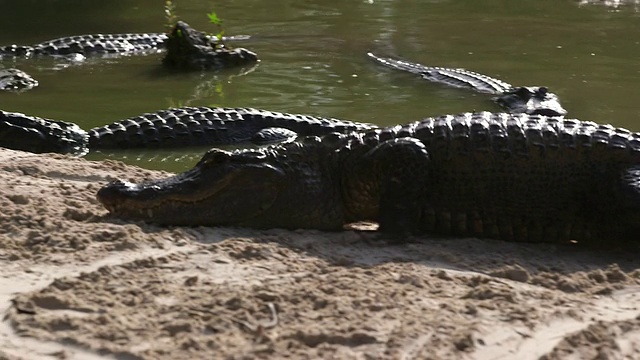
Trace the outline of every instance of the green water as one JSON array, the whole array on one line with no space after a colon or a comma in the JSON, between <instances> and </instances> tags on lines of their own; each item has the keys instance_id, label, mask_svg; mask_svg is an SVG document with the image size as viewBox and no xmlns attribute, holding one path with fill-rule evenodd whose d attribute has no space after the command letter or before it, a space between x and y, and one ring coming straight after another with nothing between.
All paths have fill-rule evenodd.
<instances>
[{"instance_id":1,"label":"green water","mask_svg":"<svg viewBox=\"0 0 640 360\"><path fill-rule=\"evenodd\" d=\"M257 52L262 60L255 68L239 71L174 74L161 70L161 54L89 61L85 64L61 69L52 59L4 60L2 66L20 68L41 81L38 88L20 95L0 93L0 109L74 122L86 129L142 113L182 105L212 105L232 107L250 107L371 122L383 125L413 121L427 116L476 110L499 110L487 96L427 82L414 76L380 67L365 56L367 50L432 66L460 67L497 77L515 85L545 85L559 95L570 116L640 130L640 12L633 8L610 9L602 6L578 6L574 0L439 0L425 1L297 0L263 1L251 0L215 1L177 1L179 17L198 29L213 31L205 14L213 9L225 21L226 34L250 34L254 39L238 44ZM163 0L64 1L30 0L10 1L0 0L3 17L0 23L0 44L30 44L62 36L92 33L159 32L164 30ZM189 167L200 157L204 148L175 151L139 151L89 155L91 159L115 158L145 167L179 171Z\"/></svg>"}]
</instances>

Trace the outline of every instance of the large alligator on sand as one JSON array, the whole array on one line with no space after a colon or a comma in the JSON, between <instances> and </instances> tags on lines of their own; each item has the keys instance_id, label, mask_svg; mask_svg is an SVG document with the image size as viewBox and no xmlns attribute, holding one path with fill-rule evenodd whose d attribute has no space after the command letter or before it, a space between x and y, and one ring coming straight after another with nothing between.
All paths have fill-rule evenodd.
<instances>
[{"instance_id":1,"label":"large alligator on sand","mask_svg":"<svg viewBox=\"0 0 640 360\"><path fill-rule=\"evenodd\" d=\"M640 229L640 134L611 126L556 117L482 112L429 118L404 125L300 139L259 149L228 151L211 149L193 169L169 178L136 184L118 180L108 184L97 193L98 200L115 216L161 224L197 226L235 226L270 228L341 230L345 224L361 221L377 221L382 232L393 234L423 233L491 238L515 241L562 242L570 240L587 241L606 238L613 240L637 240Z\"/></svg>"},{"instance_id":2,"label":"large alligator on sand","mask_svg":"<svg viewBox=\"0 0 640 360\"><path fill-rule=\"evenodd\" d=\"M523 113L531 115L537 114L549 116L563 116L567 113L560 103L559 99L556 94L549 92L548 88L536 86L514 86L501 80L482 74L463 69L457 69L427 66L402 60L385 57L380 57L372 53L367 54L377 62L388 67L416 74L427 80L455 87L471 89L483 93L496 95L493 99L497 104L510 113Z\"/></svg>"},{"instance_id":3,"label":"large alligator on sand","mask_svg":"<svg viewBox=\"0 0 640 360\"><path fill-rule=\"evenodd\" d=\"M239 144L243 143L266 144L297 136L320 135L336 132L347 132L375 128L376 125L294 114L290 114L247 108L237 108L183 107L147 113L86 131L73 123L30 116L20 113L0 111L0 147L28 151L37 153L52 152L84 155L90 150L104 149L151 148L170 148L190 146Z\"/></svg>"}]
</instances>

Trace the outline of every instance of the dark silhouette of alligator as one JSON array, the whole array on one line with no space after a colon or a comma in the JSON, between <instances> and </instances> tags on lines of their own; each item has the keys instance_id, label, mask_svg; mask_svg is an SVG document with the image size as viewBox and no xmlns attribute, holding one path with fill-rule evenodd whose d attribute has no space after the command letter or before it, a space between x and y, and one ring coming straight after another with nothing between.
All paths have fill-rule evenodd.
<instances>
[{"instance_id":1,"label":"dark silhouette of alligator","mask_svg":"<svg viewBox=\"0 0 640 360\"><path fill-rule=\"evenodd\" d=\"M115 216L161 224L199 226L237 226L269 228L340 230L346 224L359 221L377 221L382 232L393 234L424 233L492 238L516 241L589 241L597 239L636 240L640 229L640 134L611 126L556 117L482 112L429 118L404 125L306 138L257 149L229 151L211 149L192 170L167 178L136 184L117 180L100 189L96 198Z\"/></svg>"},{"instance_id":2,"label":"dark silhouette of alligator","mask_svg":"<svg viewBox=\"0 0 640 360\"><path fill-rule=\"evenodd\" d=\"M496 103L510 113L540 114L550 116L561 116L566 115L566 111L561 105L557 95L550 93L546 87L515 87L501 80L463 69L456 69L437 67L432 67L397 59L376 56L372 52L367 55L385 66L419 75L427 80L461 88L466 88L485 93L496 95L493 99Z\"/></svg>"},{"instance_id":3,"label":"dark silhouette of alligator","mask_svg":"<svg viewBox=\"0 0 640 360\"><path fill-rule=\"evenodd\" d=\"M0 111L0 146L7 148L38 153L48 152L67 153L82 155L94 149L178 147L206 145L220 145L245 143L266 144L297 136L328 134L332 132L347 132L375 128L376 125L302 115L290 114L247 108L237 108L183 107L148 113L84 131L76 124L31 116L20 113Z\"/></svg>"}]
</instances>

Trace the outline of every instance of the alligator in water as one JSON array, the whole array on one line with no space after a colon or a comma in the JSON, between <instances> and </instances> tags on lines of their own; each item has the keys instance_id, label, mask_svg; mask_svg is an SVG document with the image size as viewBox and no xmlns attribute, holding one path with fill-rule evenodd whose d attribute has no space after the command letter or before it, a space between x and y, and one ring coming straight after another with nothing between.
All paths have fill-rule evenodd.
<instances>
[{"instance_id":1,"label":"alligator in water","mask_svg":"<svg viewBox=\"0 0 640 360\"><path fill-rule=\"evenodd\" d=\"M163 61L165 67L192 70L216 69L247 65L258 61L257 55L253 52L243 48L231 48L219 43L217 39L213 40L208 35L203 32L197 31L182 21L178 21L172 30L166 42L167 53Z\"/></svg>"},{"instance_id":2,"label":"alligator in water","mask_svg":"<svg viewBox=\"0 0 640 360\"><path fill-rule=\"evenodd\" d=\"M404 125L316 137L308 137L259 149L229 151L211 149L193 169L169 178L136 184L117 180L99 190L97 198L114 216L169 225L204 226L237 226L265 228L340 230L345 224L361 221L377 221L381 232L392 234L424 233L541 242L587 241L604 238L636 240L640 229L640 134L611 126L556 117L535 115L482 112L429 118Z\"/></svg>"},{"instance_id":3,"label":"alligator in water","mask_svg":"<svg viewBox=\"0 0 640 360\"><path fill-rule=\"evenodd\" d=\"M0 69L0 90L6 91L17 92L21 92L26 91L38 86L38 81L34 79L28 74L18 69L11 68L9 69Z\"/></svg>"},{"instance_id":4,"label":"alligator in water","mask_svg":"<svg viewBox=\"0 0 640 360\"><path fill-rule=\"evenodd\" d=\"M497 95L492 99L508 112L513 113L537 114L549 116L561 116L566 115L566 111L561 105L557 95L550 93L546 87L515 87L503 81L481 74L463 69L454 69L438 67L432 67L397 59L380 57L368 52L368 56L385 66L419 75L427 80L461 88L473 89L479 92Z\"/></svg>"},{"instance_id":5,"label":"alligator in water","mask_svg":"<svg viewBox=\"0 0 640 360\"><path fill-rule=\"evenodd\" d=\"M5 57L63 56L79 57L94 56L103 56L145 54L151 51L164 50L169 36L164 33L127 33L123 34L99 34L79 35L59 38L32 45L16 45L0 46L0 58ZM242 40L250 38L243 35L237 36L223 37L222 41ZM211 37L212 42L218 39Z\"/></svg>"},{"instance_id":6,"label":"alligator in water","mask_svg":"<svg viewBox=\"0 0 640 360\"><path fill-rule=\"evenodd\" d=\"M31 46L21 46L13 45L0 47L0 57L63 56L68 59L78 62L84 60L86 56L118 56L136 54L144 54L154 50L167 49L163 63L166 67L190 70L219 69L251 64L258 61L257 55L253 52L243 48L231 48L224 45L224 41L235 40L247 37L232 37L224 38L222 43L216 38L194 29L184 22L178 20L169 35L149 33L139 34L106 34L82 35L55 39ZM0 90L28 90L37 85L37 81L27 74L17 69L9 69L13 74L0 70Z\"/></svg>"},{"instance_id":7,"label":"alligator in water","mask_svg":"<svg viewBox=\"0 0 640 360\"><path fill-rule=\"evenodd\" d=\"M183 107L148 113L84 131L76 124L31 116L20 113L0 111L0 146L7 148L38 153L48 152L67 153L83 155L89 151L98 149L178 147L208 145L220 145L246 143L265 144L297 136L328 134L332 132L347 132L375 128L376 125L302 115L290 114L247 108L237 108Z\"/></svg>"}]
</instances>

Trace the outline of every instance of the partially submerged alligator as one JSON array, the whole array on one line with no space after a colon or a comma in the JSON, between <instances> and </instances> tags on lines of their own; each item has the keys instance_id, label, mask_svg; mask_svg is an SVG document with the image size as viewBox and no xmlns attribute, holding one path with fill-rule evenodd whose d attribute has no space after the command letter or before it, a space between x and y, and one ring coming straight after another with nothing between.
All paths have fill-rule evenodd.
<instances>
[{"instance_id":1,"label":"partially submerged alligator","mask_svg":"<svg viewBox=\"0 0 640 360\"><path fill-rule=\"evenodd\" d=\"M184 22L178 21L173 28L166 42L167 54L163 60L163 64L168 67L173 68L193 70L216 69L225 68L250 64L258 61L257 55L253 52L243 48L230 48L219 43L217 39L213 39L203 32L197 31Z\"/></svg>"},{"instance_id":2,"label":"partially submerged alligator","mask_svg":"<svg viewBox=\"0 0 640 360\"><path fill-rule=\"evenodd\" d=\"M218 69L245 65L257 62L258 58L255 53L243 48L231 48L220 44L218 39L192 28L185 22L177 21L169 35L156 33L128 34L103 34L83 35L60 38L29 46L23 46L13 45L0 47L0 58L7 57L60 56L76 62L82 61L88 56L118 56L136 54L146 54L152 51L168 50L163 62L166 67L191 70ZM39 84L31 76L17 69L9 69L13 74L0 70L0 90L26 91ZM223 41L242 39L247 36L225 37Z\"/></svg>"},{"instance_id":3,"label":"partially submerged alligator","mask_svg":"<svg viewBox=\"0 0 640 360\"><path fill-rule=\"evenodd\" d=\"M6 91L19 92L26 91L38 86L38 81L34 79L28 74L18 69L11 68L9 69L0 69L0 90Z\"/></svg>"},{"instance_id":4,"label":"partially submerged alligator","mask_svg":"<svg viewBox=\"0 0 640 360\"><path fill-rule=\"evenodd\" d=\"M501 80L463 69L456 69L437 67L432 67L397 59L381 57L369 52L368 56L385 66L419 75L427 80L461 88L466 88L485 93L496 95L493 100L508 112L513 113L537 114L549 116L561 116L566 115L566 111L561 105L557 95L549 92L547 88L534 86L526 87L515 87Z\"/></svg>"},{"instance_id":5,"label":"partially submerged alligator","mask_svg":"<svg viewBox=\"0 0 640 360\"><path fill-rule=\"evenodd\" d=\"M161 224L197 226L241 226L259 228L312 228L326 230L341 230L346 223L369 220L379 222L380 231L393 234L426 233L461 236L472 236L518 241L588 241L601 238L636 240L640 229L640 134L606 125L546 116L482 112L429 118L404 125L306 138L254 150L210 150L193 169L169 178L136 184L118 180L108 184L97 193L98 200L115 216Z\"/></svg>"},{"instance_id":6,"label":"partially submerged alligator","mask_svg":"<svg viewBox=\"0 0 640 360\"><path fill-rule=\"evenodd\" d=\"M164 50L169 36L164 33L126 33L122 34L97 34L79 35L59 38L32 45L16 45L0 46L0 58L5 57L63 56L105 56L143 54L153 51ZM250 38L243 35L237 36L223 37L223 41L242 40ZM210 37L211 41L216 41L216 37Z\"/></svg>"},{"instance_id":7,"label":"partially submerged alligator","mask_svg":"<svg viewBox=\"0 0 640 360\"><path fill-rule=\"evenodd\" d=\"M0 111L0 147L39 153L47 152L68 153L79 155L85 155L89 150L123 148L183 147L188 146L237 144L244 143L266 144L297 136L328 134L332 132L347 132L375 128L376 125L302 115L290 114L247 108L237 108L183 107L147 113L86 131L73 123L48 119L12 112Z\"/></svg>"}]
</instances>

